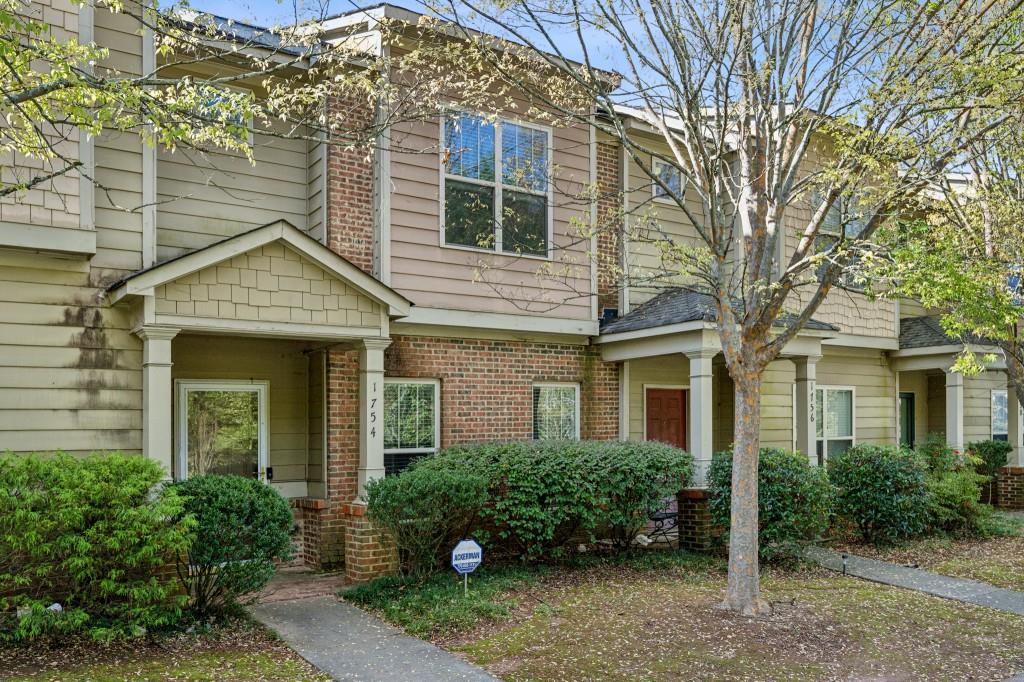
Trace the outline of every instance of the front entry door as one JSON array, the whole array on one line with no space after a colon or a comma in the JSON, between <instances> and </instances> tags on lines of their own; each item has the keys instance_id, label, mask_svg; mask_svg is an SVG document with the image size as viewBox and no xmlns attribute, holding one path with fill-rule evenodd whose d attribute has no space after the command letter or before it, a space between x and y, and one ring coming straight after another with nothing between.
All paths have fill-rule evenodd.
<instances>
[{"instance_id":1,"label":"front entry door","mask_svg":"<svg viewBox=\"0 0 1024 682\"><path fill-rule=\"evenodd\" d=\"M646 440L663 442L681 448L686 449L686 390L680 389L647 388L645 398Z\"/></svg>"},{"instance_id":2,"label":"front entry door","mask_svg":"<svg viewBox=\"0 0 1024 682\"><path fill-rule=\"evenodd\" d=\"M916 439L916 428L915 419L916 415L915 402L915 394L911 392L902 392L899 394L900 416L900 444L904 446L914 448Z\"/></svg>"}]
</instances>

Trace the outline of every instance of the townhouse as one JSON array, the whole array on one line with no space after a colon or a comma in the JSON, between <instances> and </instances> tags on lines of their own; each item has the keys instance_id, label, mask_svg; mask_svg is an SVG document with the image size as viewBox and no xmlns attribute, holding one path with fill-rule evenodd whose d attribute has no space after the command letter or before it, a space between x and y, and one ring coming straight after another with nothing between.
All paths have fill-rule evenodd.
<instances>
[{"instance_id":1,"label":"townhouse","mask_svg":"<svg viewBox=\"0 0 1024 682\"><path fill-rule=\"evenodd\" d=\"M107 134L74 143L89 176L67 176L0 202L0 448L17 452L124 450L155 458L174 479L205 471L260 477L293 501L304 562L316 566L343 566L354 581L389 570L391 555L365 518L360 496L366 481L399 471L414 458L458 442L532 438L659 439L687 448L698 461L696 487L682 495L683 540L700 547L704 473L713 451L729 447L732 436L732 389L721 358L709 299L684 281L619 287L601 263L640 273L659 267L649 245L622 240L582 239L579 226L610 210L652 211L664 231L685 241L693 232L676 208L661 200L620 148L587 126L546 125L514 114L487 121L455 108L433 120L396 124L390 134L402 147L382 146L372 155L299 137L254 132L255 166L240 156L211 150L203 155L145 147L134 135ZM931 316L910 304L870 300L855 291L835 294L767 373L762 432L763 445L799 449L817 463L858 442L913 444L934 431L956 445L1005 434L1015 445L1013 465L1022 466L1020 411L998 369L969 380L948 371L959 346L944 337ZM50 0L47 17L61 13L61 31L110 47L110 63L125 73L145 73L157 62L151 36L138 32L130 17ZM383 18L415 24L416 14L386 5L329 19L326 37L374 32ZM333 103L368 119L376 114L358 101ZM596 203L585 190L596 183L603 189ZM633 133L650 135L638 119Z\"/></svg>"}]
</instances>

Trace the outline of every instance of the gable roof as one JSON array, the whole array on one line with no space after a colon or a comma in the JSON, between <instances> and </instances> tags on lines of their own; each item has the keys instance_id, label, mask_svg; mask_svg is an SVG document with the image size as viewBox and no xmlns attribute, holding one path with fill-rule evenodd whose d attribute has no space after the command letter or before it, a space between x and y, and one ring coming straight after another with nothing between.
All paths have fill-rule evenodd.
<instances>
[{"instance_id":1,"label":"gable roof","mask_svg":"<svg viewBox=\"0 0 1024 682\"><path fill-rule=\"evenodd\" d=\"M270 243L282 242L301 254L330 274L342 280L368 297L387 307L390 317L403 317L409 314L412 303L407 299L323 245L285 220L280 220L233 236L128 275L109 286L106 291L110 302L115 303L128 295L147 295L155 288Z\"/></svg>"},{"instance_id":2,"label":"gable roof","mask_svg":"<svg viewBox=\"0 0 1024 682\"><path fill-rule=\"evenodd\" d=\"M713 297L707 293L683 287L675 287L662 292L622 317L603 323L601 327L601 334L607 334L634 331L681 323L699 321L711 323L716 321L716 311ZM812 319L805 325L805 329L824 331L838 331L837 327L827 323ZM788 313L783 315L776 321L777 325L785 324L796 317Z\"/></svg>"}]
</instances>

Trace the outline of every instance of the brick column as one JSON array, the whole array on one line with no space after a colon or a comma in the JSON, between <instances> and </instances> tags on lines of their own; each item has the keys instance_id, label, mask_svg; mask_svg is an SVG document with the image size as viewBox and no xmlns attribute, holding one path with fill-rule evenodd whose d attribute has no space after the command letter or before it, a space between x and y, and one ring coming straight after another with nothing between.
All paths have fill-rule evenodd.
<instances>
[{"instance_id":1,"label":"brick column","mask_svg":"<svg viewBox=\"0 0 1024 682\"><path fill-rule=\"evenodd\" d=\"M997 474L998 504L999 508L1014 510L1024 510L1024 467L1018 466L1008 466L1002 468Z\"/></svg>"}]
</instances>

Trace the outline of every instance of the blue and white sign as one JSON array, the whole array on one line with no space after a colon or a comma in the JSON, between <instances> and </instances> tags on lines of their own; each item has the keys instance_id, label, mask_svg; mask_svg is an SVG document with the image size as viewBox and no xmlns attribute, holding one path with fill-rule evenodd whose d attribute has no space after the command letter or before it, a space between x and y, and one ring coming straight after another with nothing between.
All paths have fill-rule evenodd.
<instances>
[{"instance_id":1,"label":"blue and white sign","mask_svg":"<svg viewBox=\"0 0 1024 682\"><path fill-rule=\"evenodd\" d=\"M467 539L459 542L452 551L451 565L454 570L461 575L465 575L474 571L482 562L482 549L478 543L471 539Z\"/></svg>"}]
</instances>

